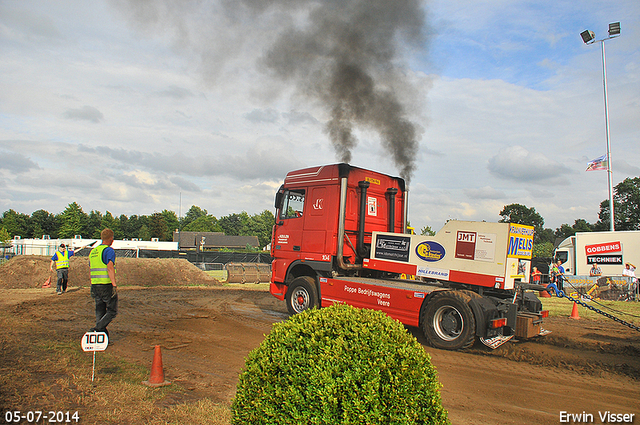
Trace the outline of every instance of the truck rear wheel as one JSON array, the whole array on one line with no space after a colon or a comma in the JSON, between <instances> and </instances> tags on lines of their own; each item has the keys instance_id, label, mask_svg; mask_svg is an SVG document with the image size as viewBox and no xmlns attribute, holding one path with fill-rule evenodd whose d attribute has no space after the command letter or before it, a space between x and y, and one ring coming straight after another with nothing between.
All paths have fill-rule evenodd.
<instances>
[{"instance_id":1,"label":"truck rear wheel","mask_svg":"<svg viewBox=\"0 0 640 425\"><path fill-rule=\"evenodd\" d=\"M431 346L437 348L451 350L465 349L471 347L475 340L475 318L469 305L470 297L466 294L456 291L442 291L429 300L423 311L422 318L422 329Z\"/></svg>"},{"instance_id":2,"label":"truck rear wheel","mask_svg":"<svg viewBox=\"0 0 640 425\"><path fill-rule=\"evenodd\" d=\"M315 281L312 277L306 276L302 276L293 280L293 281L289 286L285 298L288 310L291 315L300 313L305 310L316 307L318 303L318 296Z\"/></svg>"}]
</instances>

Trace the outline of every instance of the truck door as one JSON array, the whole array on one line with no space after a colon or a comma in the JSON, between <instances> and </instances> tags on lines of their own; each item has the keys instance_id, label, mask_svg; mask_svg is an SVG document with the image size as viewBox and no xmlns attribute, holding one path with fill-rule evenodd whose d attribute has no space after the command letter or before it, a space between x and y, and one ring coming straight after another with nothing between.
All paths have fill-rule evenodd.
<instances>
[{"instance_id":1,"label":"truck door","mask_svg":"<svg viewBox=\"0 0 640 425\"><path fill-rule=\"evenodd\" d=\"M332 211L333 209L327 194L327 187L310 187L307 194L308 202L308 207L305 212L304 225L304 231L302 239L302 252L313 258L318 254L325 254L325 247L327 230L329 225L327 221L329 217L328 211Z\"/></svg>"},{"instance_id":2,"label":"truck door","mask_svg":"<svg viewBox=\"0 0 640 425\"><path fill-rule=\"evenodd\" d=\"M273 246L274 257L281 258L291 261L299 258L302 247L303 223L305 196L305 189L284 189L278 194L277 203L277 210L276 225L274 229Z\"/></svg>"}]
</instances>

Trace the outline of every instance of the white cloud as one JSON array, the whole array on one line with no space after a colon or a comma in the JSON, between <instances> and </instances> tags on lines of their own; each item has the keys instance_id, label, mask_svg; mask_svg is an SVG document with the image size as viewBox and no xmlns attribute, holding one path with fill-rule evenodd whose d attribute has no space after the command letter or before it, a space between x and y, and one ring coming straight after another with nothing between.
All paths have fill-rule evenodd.
<instances>
[{"instance_id":1,"label":"white cloud","mask_svg":"<svg viewBox=\"0 0 640 425\"><path fill-rule=\"evenodd\" d=\"M464 189L464 193L471 199L506 199L506 194L502 191L498 190L489 186L487 186L480 188L470 188Z\"/></svg>"},{"instance_id":2,"label":"white cloud","mask_svg":"<svg viewBox=\"0 0 640 425\"><path fill-rule=\"evenodd\" d=\"M97 108L90 106L86 105L81 108L73 109L69 109L63 114L65 118L76 120L84 120L89 121L94 123L98 123L103 120L104 116Z\"/></svg>"},{"instance_id":3,"label":"white cloud","mask_svg":"<svg viewBox=\"0 0 640 425\"><path fill-rule=\"evenodd\" d=\"M520 146L513 146L502 150L497 154L490 158L488 162L488 168L491 173L499 177L520 182L531 183L566 182L564 176L572 171L563 165L539 152L530 152Z\"/></svg>"},{"instance_id":4,"label":"white cloud","mask_svg":"<svg viewBox=\"0 0 640 425\"><path fill-rule=\"evenodd\" d=\"M20 174L29 172L31 170L40 168L40 167L29 158L19 153L0 151L0 170L6 170L12 173Z\"/></svg>"},{"instance_id":5,"label":"white cloud","mask_svg":"<svg viewBox=\"0 0 640 425\"><path fill-rule=\"evenodd\" d=\"M197 205L217 216L245 210L254 213L273 208L273 193L289 170L337 161L324 128L331 114L306 92L311 84L291 84L256 66L281 34L277 29L308 25L307 2L278 1L280 5L251 23L247 10L274 2L156 1L149 4L119 0L101 2L27 0L0 5L0 33L4 54L0 66L0 171L4 178L0 186L0 208L30 213L40 208L57 213L76 200L87 210L110 211L115 214L147 214L167 208L179 211L181 193L184 206ZM635 0L609 2L514 2L503 0L435 0L425 5L434 37L423 46L404 44L399 51L412 55L385 81L385 87L396 91L421 136L409 201L410 220L414 226L438 229L450 218L496 221L504 204L521 203L537 209L551 228L582 218L595 222L600 202L609 196L605 172L584 173L586 162L605 152L601 56L598 46L584 46L578 33L587 27L604 36L608 21L621 20L623 35L607 44L609 99L614 183L640 174L639 126L640 106L640 48L636 42L640 18L640 4ZM399 172L375 132L357 127L358 145L352 150L353 164L398 176ZM407 77L403 85L395 77ZM63 191L68 197L51 195Z\"/></svg>"}]
</instances>

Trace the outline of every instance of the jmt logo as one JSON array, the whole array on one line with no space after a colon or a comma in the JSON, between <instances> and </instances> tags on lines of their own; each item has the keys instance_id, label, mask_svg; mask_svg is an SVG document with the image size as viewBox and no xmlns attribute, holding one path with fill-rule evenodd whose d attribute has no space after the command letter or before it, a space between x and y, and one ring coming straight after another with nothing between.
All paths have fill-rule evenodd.
<instances>
[{"instance_id":1,"label":"jmt logo","mask_svg":"<svg viewBox=\"0 0 640 425\"><path fill-rule=\"evenodd\" d=\"M458 242L466 242L475 243L476 239L476 233L474 232L458 232Z\"/></svg>"}]
</instances>

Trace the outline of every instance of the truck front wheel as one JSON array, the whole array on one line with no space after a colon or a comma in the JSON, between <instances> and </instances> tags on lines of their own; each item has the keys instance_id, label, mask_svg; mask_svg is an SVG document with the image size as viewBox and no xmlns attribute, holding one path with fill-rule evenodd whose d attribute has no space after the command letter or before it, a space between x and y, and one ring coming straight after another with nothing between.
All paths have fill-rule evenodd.
<instances>
[{"instance_id":1,"label":"truck front wheel","mask_svg":"<svg viewBox=\"0 0 640 425\"><path fill-rule=\"evenodd\" d=\"M302 276L293 280L293 281L289 286L285 298L288 310L291 315L296 314L308 309L316 307L318 303L318 296L315 281L312 277L306 276Z\"/></svg>"},{"instance_id":2,"label":"truck front wheel","mask_svg":"<svg viewBox=\"0 0 640 425\"><path fill-rule=\"evenodd\" d=\"M451 350L465 349L471 347L475 340L475 318L469 305L470 297L457 291L442 291L429 300L422 313L422 329L431 346L437 348Z\"/></svg>"}]
</instances>

